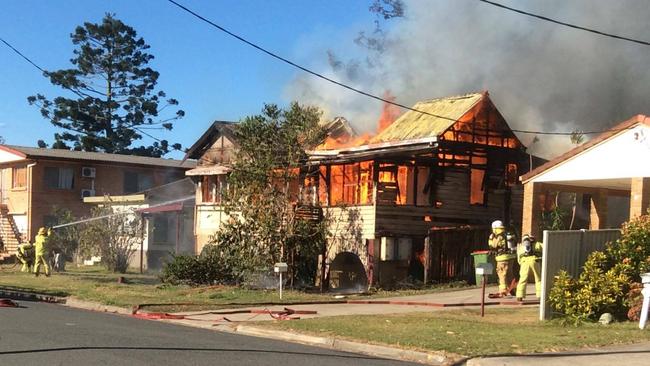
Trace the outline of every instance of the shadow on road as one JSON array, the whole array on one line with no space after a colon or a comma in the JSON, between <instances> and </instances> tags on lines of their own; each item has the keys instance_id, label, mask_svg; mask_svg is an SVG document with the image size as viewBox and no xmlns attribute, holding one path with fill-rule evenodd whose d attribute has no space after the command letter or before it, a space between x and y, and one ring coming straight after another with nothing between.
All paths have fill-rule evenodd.
<instances>
[{"instance_id":1,"label":"shadow on road","mask_svg":"<svg viewBox=\"0 0 650 366\"><path fill-rule=\"evenodd\" d=\"M375 357L349 354L320 353L270 350L250 349L207 348L177 347L154 347L100 346L80 346L78 347L69 347L49 348L6 351L0 351L0 356L8 355L55 352L76 351L84 351L89 350L93 351L102 350L134 350L157 351L180 351L203 352L220 352L243 353L278 354L286 355L313 356L344 359L357 360L382 360L394 362L394 360L383 359Z\"/></svg>"}]
</instances>

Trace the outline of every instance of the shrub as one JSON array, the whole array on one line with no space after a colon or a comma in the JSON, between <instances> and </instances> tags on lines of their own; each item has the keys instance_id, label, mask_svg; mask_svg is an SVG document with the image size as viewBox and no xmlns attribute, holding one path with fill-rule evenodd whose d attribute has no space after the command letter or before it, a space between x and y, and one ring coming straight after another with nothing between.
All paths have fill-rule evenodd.
<instances>
[{"instance_id":1,"label":"shrub","mask_svg":"<svg viewBox=\"0 0 650 366\"><path fill-rule=\"evenodd\" d=\"M181 284L185 284L194 286L208 284L223 284L236 282L236 277L228 266L223 264L221 251L213 245L206 245L199 256L179 255L174 256L170 262L164 264L160 277L163 282L176 285Z\"/></svg>"},{"instance_id":2,"label":"shrub","mask_svg":"<svg viewBox=\"0 0 650 366\"><path fill-rule=\"evenodd\" d=\"M549 301L553 309L568 316L579 319L595 319L604 312L608 312L619 318L634 316L634 312L629 310L637 306L638 298L634 290L640 281L640 273L648 271L650 262L650 216L642 216L632 220L624 225L621 236L618 240L612 243L608 243L604 251L597 251L590 254L578 279L574 279L564 271L559 272L549 295Z\"/></svg>"}]
</instances>

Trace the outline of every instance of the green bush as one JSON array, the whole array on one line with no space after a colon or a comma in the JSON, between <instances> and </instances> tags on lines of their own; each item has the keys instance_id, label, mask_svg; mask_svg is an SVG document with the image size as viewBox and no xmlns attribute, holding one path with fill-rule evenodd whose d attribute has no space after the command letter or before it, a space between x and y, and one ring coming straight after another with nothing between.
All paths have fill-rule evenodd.
<instances>
[{"instance_id":1,"label":"green bush","mask_svg":"<svg viewBox=\"0 0 650 366\"><path fill-rule=\"evenodd\" d=\"M200 256L193 256L183 255L173 256L172 260L164 265L160 277L163 282L176 285L181 284L185 284L194 286L198 285L213 284L227 284L235 282L236 278L228 267L222 265L220 251L213 245L206 245Z\"/></svg>"},{"instance_id":2,"label":"green bush","mask_svg":"<svg viewBox=\"0 0 650 366\"><path fill-rule=\"evenodd\" d=\"M624 225L621 237L616 241L607 245L605 250L591 253L585 263L583 271L576 280L563 271L556 276L554 284L549 294L549 301L553 309L558 312L577 319L597 319L603 312L608 312L619 318L628 316L630 308L636 305L638 299L630 295L632 290L637 287L640 280L640 273L648 271L650 262L650 216L642 216L632 220Z\"/></svg>"}]
</instances>

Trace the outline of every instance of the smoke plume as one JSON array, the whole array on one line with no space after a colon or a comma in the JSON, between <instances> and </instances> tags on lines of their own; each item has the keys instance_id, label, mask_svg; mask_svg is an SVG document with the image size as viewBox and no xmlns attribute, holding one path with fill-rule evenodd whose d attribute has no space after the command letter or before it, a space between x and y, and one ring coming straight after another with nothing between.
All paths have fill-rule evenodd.
<instances>
[{"instance_id":1,"label":"smoke plume","mask_svg":"<svg viewBox=\"0 0 650 366\"><path fill-rule=\"evenodd\" d=\"M322 73L377 95L389 90L401 104L413 105L416 101L488 89L493 100L512 128L541 131L603 130L636 114L650 114L650 74L647 67L650 62L650 47L612 39L538 20L491 6L475 0L405 0L405 14L384 24L385 38L380 50L366 50L368 59L360 55L360 46L351 42L347 45L329 44L322 54L323 61ZM567 22L644 40L650 40L650 7L645 0L610 1L604 0L565 0L521 1L499 0L504 4ZM381 103L301 73L286 88L288 98L321 106L328 117L345 116L360 132L374 129L382 109ZM529 147L532 152L548 158L562 153L572 146L569 136L539 136L539 142ZM529 145L535 136L527 134L518 134L524 144ZM349 37L352 41L359 35L351 30Z\"/></svg>"}]
</instances>

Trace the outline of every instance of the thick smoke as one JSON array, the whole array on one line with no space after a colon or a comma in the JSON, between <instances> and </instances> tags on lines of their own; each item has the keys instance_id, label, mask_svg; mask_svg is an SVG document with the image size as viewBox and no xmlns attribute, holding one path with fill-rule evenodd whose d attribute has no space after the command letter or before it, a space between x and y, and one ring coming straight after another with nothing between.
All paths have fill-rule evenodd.
<instances>
[{"instance_id":1,"label":"thick smoke","mask_svg":"<svg viewBox=\"0 0 650 366\"><path fill-rule=\"evenodd\" d=\"M543 131L602 130L636 114L650 114L650 71L650 47L604 37L523 16L473 0L405 0L406 13L404 18L393 19L387 26L387 36L383 51L371 65L361 57L348 57L359 54L359 47L350 42L349 46L325 45L331 51L323 50L323 59L339 67L323 67L322 73L378 95L389 89L401 104L412 105L415 101L488 89L493 100L512 128ZM640 39L650 40L650 7L646 1L573 0L513 1L501 0L501 3L568 22ZM381 103L306 75L299 75L286 89L289 98L321 106L329 117L344 115L359 130L373 130L381 110ZM569 137L539 136L540 141L529 148L532 152L548 158L566 151L571 145ZM523 143L529 145L534 136L526 134L518 134ZM358 35L351 32L350 40Z\"/></svg>"}]
</instances>

